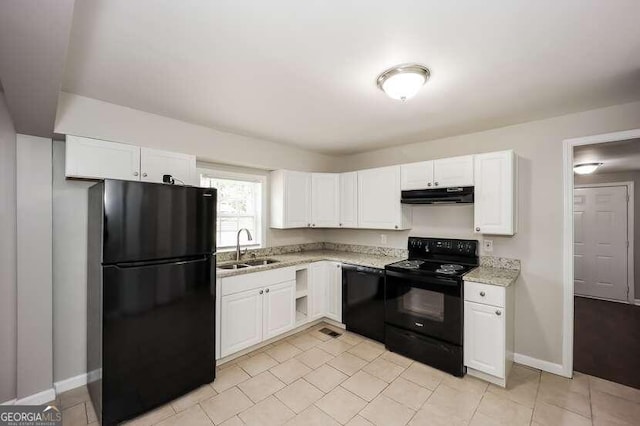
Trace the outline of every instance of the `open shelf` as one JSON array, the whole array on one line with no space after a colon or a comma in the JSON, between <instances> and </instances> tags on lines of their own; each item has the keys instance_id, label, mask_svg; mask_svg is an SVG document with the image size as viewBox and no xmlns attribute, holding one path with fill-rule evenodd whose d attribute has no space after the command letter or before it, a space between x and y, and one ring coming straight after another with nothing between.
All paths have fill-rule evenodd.
<instances>
[{"instance_id":1,"label":"open shelf","mask_svg":"<svg viewBox=\"0 0 640 426\"><path fill-rule=\"evenodd\" d=\"M296 291L296 299L301 299L299 298L306 297L307 295L307 289L299 290L298 288Z\"/></svg>"}]
</instances>

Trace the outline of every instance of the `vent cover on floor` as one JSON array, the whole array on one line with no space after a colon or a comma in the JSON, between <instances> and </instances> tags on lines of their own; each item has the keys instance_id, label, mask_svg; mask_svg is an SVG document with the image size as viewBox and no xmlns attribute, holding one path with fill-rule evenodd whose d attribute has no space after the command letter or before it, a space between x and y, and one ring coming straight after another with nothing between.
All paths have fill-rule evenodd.
<instances>
[{"instance_id":1,"label":"vent cover on floor","mask_svg":"<svg viewBox=\"0 0 640 426\"><path fill-rule=\"evenodd\" d=\"M341 335L341 334L330 329L326 328L323 328L319 330L319 331L334 338L335 338Z\"/></svg>"}]
</instances>

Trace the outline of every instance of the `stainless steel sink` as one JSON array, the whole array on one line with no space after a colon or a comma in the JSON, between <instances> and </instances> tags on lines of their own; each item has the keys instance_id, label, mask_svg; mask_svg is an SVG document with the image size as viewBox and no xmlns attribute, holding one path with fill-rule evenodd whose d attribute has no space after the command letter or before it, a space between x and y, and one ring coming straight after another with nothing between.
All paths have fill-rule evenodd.
<instances>
[{"instance_id":1,"label":"stainless steel sink","mask_svg":"<svg viewBox=\"0 0 640 426\"><path fill-rule=\"evenodd\" d=\"M278 262L278 260L272 259L253 259L255 260L250 260L243 262L245 264L251 266L259 266L272 264Z\"/></svg>"},{"instance_id":2,"label":"stainless steel sink","mask_svg":"<svg viewBox=\"0 0 640 426\"><path fill-rule=\"evenodd\" d=\"M219 269L232 270L241 269L245 268L250 267L250 265L241 263L242 264L230 264L218 266Z\"/></svg>"},{"instance_id":3,"label":"stainless steel sink","mask_svg":"<svg viewBox=\"0 0 640 426\"><path fill-rule=\"evenodd\" d=\"M230 270L244 269L245 268L259 266L267 265L278 262L278 260L272 259L252 259L254 260L249 260L237 263L227 264L218 266L219 269Z\"/></svg>"}]
</instances>

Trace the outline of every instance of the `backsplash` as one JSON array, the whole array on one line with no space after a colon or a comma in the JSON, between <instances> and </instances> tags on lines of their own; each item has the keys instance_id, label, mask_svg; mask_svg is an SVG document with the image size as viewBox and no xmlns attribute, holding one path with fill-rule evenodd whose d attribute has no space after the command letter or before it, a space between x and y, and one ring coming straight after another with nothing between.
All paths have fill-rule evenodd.
<instances>
[{"instance_id":1,"label":"backsplash","mask_svg":"<svg viewBox=\"0 0 640 426\"><path fill-rule=\"evenodd\" d=\"M521 265L520 260L516 259L488 256L480 256L480 266L487 267L516 270L521 270Z\"/></svg>"},{"instance_id":2,"label":"backsplash","mask_svg":"<svg viewBox=\"0 0 640 426\"><path fill-rule=\"evenodd\" d=\"M290 245L253 249L248 249L246 256L253 258L258 258L305 251L326 250L340 251L365 254L398 257L407 257L409 252L405 249L399 249L384 247L334 243L317 242L317 243L294 244ZM225 262L235 260L236 255L235 251L228 251L217 254L217 262Z\"/></svg>"}]
</instances>

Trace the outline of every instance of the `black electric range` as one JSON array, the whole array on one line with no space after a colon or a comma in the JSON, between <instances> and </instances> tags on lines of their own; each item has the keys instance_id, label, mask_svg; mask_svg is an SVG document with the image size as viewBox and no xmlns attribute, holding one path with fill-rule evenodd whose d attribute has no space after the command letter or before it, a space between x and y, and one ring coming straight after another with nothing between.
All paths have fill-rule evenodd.
<instances>
[{"instance_id":1,"label":"black electric range","mask_svg":"<svg viewBox=\"0 0 640 426\"><path fill-rule=\"evenodd\" d=\"M455 375L464 376L463 356L463 275L478 266L478 241L410 237L408 242L409 258L386 266L385 271L385 343L388 349Z\"/></svg>"}]
</instances>

